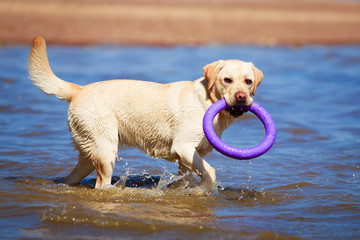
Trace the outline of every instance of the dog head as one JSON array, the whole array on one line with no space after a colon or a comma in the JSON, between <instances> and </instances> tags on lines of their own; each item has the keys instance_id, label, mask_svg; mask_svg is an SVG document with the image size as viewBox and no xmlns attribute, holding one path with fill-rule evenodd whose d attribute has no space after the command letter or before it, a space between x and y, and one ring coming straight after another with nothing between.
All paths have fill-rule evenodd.
<instances>
[{"instance_id":1,"label":"dog head","mask_svg":"<svg viewBox=\"0 0 360 240\"><path fill-rule=\"evenodd\" d=\"M215 62L214 62L207 65L203 68L209 94L212 101L216 101L224 98L228 106L242 105L249 106L252 104L253 100L252 96L254 96L257 88L261 82L264 74L250 62L249 63L238 60L220 60Z\"/></svg>"}]
</instances>

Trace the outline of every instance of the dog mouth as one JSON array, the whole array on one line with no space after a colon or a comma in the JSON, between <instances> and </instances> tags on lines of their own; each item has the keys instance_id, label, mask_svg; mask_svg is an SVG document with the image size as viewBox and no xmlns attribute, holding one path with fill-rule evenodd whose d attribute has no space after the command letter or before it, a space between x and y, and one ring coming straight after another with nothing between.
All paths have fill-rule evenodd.
<instances>
[{"instance_id":1,"label":"dog mouth","mask_svg":"<svg viewBox=\"0 0 360 240\"><path fill-rule=\"evenodd\" d=\"M237 118L241 116L242 115L248 111L242 108L234 107L230 107L226 109L225 110L230 113L230 115L234 117L235 118Z\"/></svg>"},{"instance_id":2,"label":"dog mouth","mask_svg":"<svg viewBox=\"0 0 360 240\"><path fill-rule=\"evenodd\" d=\"M228 107L224 110L228 112L232 117L237 118L241 116L249 110L244 110L246 109L238 106L240 105L246 107L250 106L252 104L252 99L248 99L251 100L251 101L245 101L247 100L241 101L232 100L234 101L228 101L228 99L225 95L225 100Z\"/></svg>"}]
</instances>

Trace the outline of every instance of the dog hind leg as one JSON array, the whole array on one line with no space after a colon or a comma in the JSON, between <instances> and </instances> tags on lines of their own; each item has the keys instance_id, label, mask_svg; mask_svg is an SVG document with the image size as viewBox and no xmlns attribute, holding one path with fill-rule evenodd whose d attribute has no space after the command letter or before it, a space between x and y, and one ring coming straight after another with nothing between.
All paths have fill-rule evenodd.
<instances>
[{"instance_id":1,"label":"dog hind leg","mask_svg":"<svg viewBox=\"0 0 360 240\"><path fill-rule=\"evenodd\" d=\"M115 165L115 162L117 154L118 147L118 143L114 143L108 140L103 139L99 138L101 139L97 139L96 148L92 151L93 163L96 169L97 173L97 177L96 184L95 188L101 188L107 185L110 185L111 183L112 176Z\"/></svg>"},{"instance_id":2,"label":"dog hind leg","mask_svg":"<svg viewBox=\"0 0 360 240\"><path fill-rule=\"evenodd\" d=\"M111 184L111 180L117 154L118 146L119 142L118 133L116 122L110 115L100 118L94 118L90 116L83 116L76 112L70 112L68 120L69 129L72 135L74 144L79 153L80 156L78 165L66 179L66 183L72 183L80 180L89 174L96 168L97 174L96 188L101 188L106 185Z\"/></svg>"},{"instance_id":3,"label":"dog hind leg","mask_svg":"<svg viewBox=\"0 0 360 240\"><path fill-rule=\"evenodd\" d=\"M76 166L68 176L64 179L65 184L72 185L78 184L81 180L90 174L95 168L92 161L85 154L81 153L79 153L79 158L78 163Z\"/></svg>"}]
</instances>

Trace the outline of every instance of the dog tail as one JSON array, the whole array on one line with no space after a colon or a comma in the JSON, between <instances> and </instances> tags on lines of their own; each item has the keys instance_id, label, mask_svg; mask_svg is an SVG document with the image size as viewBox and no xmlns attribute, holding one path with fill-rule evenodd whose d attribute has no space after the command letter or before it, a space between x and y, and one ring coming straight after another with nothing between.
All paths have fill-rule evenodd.
<instances>
[{"instance_id":1,"label":"dog tail","mask_svg":"<svg viewBox=\"0 0 360 240\"><path fill-rule=\"evenodd\" d=\"M46 46L45 41L42 37L38 36L33 39L32 46L30 52L28 65L30 78L34 84L47 94L54 95L58 98L64 100L69 101L81 90L81 86L62 80L55 75L52 71L49 64L46 50Z\"/></svg>"}]
</instances>

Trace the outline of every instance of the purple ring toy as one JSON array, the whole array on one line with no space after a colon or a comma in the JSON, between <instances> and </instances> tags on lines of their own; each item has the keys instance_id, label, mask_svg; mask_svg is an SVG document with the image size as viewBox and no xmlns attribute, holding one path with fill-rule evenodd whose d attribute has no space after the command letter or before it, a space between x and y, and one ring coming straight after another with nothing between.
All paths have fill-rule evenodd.
<instances>
[{"instance_id":1,"label":"purple ring toy","mask_svg":"<svg viewBox=\"0 0 360 240\"><path fill-rule=\"evenodd\" d=\"M276 135L276 130L274 122L269 113L261 106L257 103L253 102L251 106L248 107L239 105L234 107L244 109L250 111L256 115L260 119L264 125L266 133L265 139L258 145L254 147L248 148L237 148L229 145L223 142L216 134L213 126L213 122L216 115L222 110L226 108L230 108L226 103L225 99L221 99L210 106L206 112L203 119L203 129L206 137L210 143L216 150L225 155L239 160L246 160L254 158L259 156L267 152L271 148L275 141Z\"/></svg>"}]
</instances>

